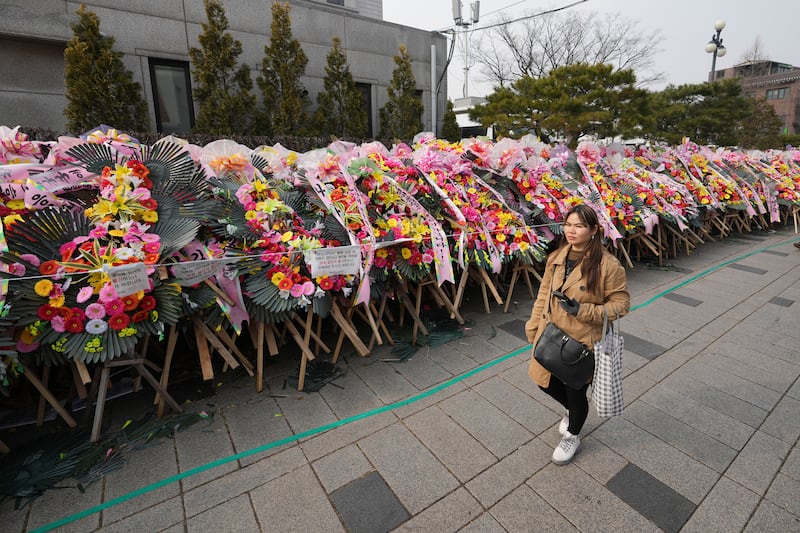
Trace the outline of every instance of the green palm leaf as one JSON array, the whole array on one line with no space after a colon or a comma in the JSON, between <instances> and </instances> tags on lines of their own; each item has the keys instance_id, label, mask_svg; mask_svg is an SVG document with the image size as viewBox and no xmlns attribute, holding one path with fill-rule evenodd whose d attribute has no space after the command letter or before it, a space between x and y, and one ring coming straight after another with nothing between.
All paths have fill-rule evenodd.
<instances>
[{"instance_id":1,"label":"green palm leaf","mask_svg":"<svg viewBox=\"0 0 800 533\"><path fill-rule=\"evenodd\" d=\"M161 236L161 255L167 257L180 250L196 238L200 228L199 222L188 218L170 217L159 218L152 231Z\"/></svg>"},{"instance_id":2,"label":"green palm leaf","mask_svg":"<svg viewBox=\"0 0 800 533\"><path fill-rule=\"evenodd\" d=\"M150 171L150 176L154 183L164 182L178 184L182 182L186 183L190 181L195 171L195 165L188 151L178 143L158 141L152 147L144 146L142 150L143 162Z\"/></svg>"},{"instance_id":3,"label":"green palm leaf","mask_svg":"<svg viewBox=\"0 0 800 533\"><path fill-rule=\"evenodd\" d=\"M125 157L107 144L87 143L82 143L71 148L67 151L67 155L76 159L83 164L86 170L95 174L101 174L104 167L108 166L113 169L115 165L124 163Z\"/></svg>"}]
</instances>

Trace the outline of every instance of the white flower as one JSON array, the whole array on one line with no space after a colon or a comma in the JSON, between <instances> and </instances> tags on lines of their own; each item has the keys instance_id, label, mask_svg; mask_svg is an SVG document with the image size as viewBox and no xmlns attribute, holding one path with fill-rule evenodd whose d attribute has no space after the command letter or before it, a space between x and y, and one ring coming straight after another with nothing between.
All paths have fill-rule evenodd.
<instances>
[{"instance_id":1,"label":"white flower","mask_svg":"<svg viewBox=\"0 0 800 533\"><path fill-rule=\"evenodd\" d=\"M314 294L314 297L319 298L321 298L325 296L326 295L326 291L325 291L320 287L318 285Z\"/></svg>"},{"instance_id":2,"label":"white flower","mask_svg":"<svg viewBox=\"0 0 800 533\"><path fill-rule=\"evenodd\" d=\"M101 334L107 331L108 327L108 323L101 319L92 319L87 322L85 326L86 332L90 334Z\"/></svg>"},{"instance_id":3,"label":"white flower","mask_svg":"<svg viewBox=\"0 0 800 533\"><path fill-rule=\"evenodd\" d=\"M235 235L237 231L237 226L232 224L228 224L226 227L226 231L227 231L229 235Z\"/></svg>"},{"instance_id":4,"label":"white flower","mask_svg":"<svg viewBox=\"0 0 800 533\"><path fill-rule=\"evenodd\" d=\"M290 291L288 290L280 290L279 293L279 297L285 300L287 300L288 299L290 295Z\"/></svg>"},{"instance_id":5,"label":"white flower","mask_svg":"<svg viewBox=\"0 0 800 533\"><path fill-rule=\"evenodd\" d=\"M345 297L349 297L352 291L352 288L350 287L344 287L343 286L342 291Z\"/></svg>"},{"instance_id":6,"label":"white flower","mask_svg":"<svg viewBox=\"0 0 800 533\"><path fill-rule=\"evenodd\" d=\"M127 261L132 257L134 253L132 249L127 247L117 249L115 254L117 258L123 261Z\"/></svg>"}]
</instances>

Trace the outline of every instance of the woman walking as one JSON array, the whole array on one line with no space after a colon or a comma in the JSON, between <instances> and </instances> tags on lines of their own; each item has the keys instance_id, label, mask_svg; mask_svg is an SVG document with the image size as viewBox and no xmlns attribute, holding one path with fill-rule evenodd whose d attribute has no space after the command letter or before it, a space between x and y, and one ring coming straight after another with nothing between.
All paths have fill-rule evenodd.
<instances>
[{"instance_id":1,"label":"woman walking","mask_svg":"<svg viewBox=\"0 0 800 533\"><path fill-rule=\"evenodd\" d=\"M596 212L587 205L581 204L574 207L568 212L563 225L563 237L560 246L548 257L542 281L526 330L528 340L535 345L548 323L552 322L573 338L591 349L602 334L604 307L610 320L628 313L630 303L625 270L618 260L603 248ZM529 375L539 388L559 402L569 412L558 427L563 439L553 452L552 461L560 465L569 464L580 448L580 433L588 414L587 390L591 377L578 390L566 385L532 358L529 367Z\"/></svg>"}]
</instances>

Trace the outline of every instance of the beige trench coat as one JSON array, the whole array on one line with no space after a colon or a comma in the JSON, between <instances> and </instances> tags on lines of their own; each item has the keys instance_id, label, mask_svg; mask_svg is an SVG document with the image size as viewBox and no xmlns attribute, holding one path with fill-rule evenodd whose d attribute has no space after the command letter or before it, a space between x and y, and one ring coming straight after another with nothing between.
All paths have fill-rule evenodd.
<instances>
[{"instance_id":1,"label":"beige trench coat","mask_svg":"<svg viewBox=\"0 0 800 533\"><path fill-rule=\"evenodd\" d=\"M551 290L558 290L564 277L569 246L563 246L555 251L548 257L542 282L528 322L525 328L528 339L534 346L548 322L547 313L547 302L550 298L550 320L578 341L591 348L602 335L603 311L604 303L611 321L616 316L624 316L630 309L630 298L627 288L626 272L618 260L605 250L601 260L597 294L592 294L587 290L579 265L575 267L561 289L565 295L581 303L577 316L572 316L563 309L556 298L552 296ZM551 374L532 357L529 367L529 376L539 387L548 388Z\"/></svg>"}]
</instances>

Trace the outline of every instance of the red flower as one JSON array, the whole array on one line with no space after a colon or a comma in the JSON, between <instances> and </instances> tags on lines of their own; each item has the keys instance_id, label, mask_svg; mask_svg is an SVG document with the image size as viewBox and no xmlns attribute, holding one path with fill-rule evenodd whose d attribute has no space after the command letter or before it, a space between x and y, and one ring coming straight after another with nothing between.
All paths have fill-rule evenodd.
<instances>
[{"instance_id":1,"label":"red flower","mask_svg":"<svg viewBox=\"0 0 800 533\"><path fill-rule=\"evenodd\" d=\"M321 289L327 291L333 288L334 283L332 279L328 277L324 277L319 281L319 285Z\"/></svg>"},{"instance_id":2,"label":"red flower","mask_svg":"<svg viewBox=\"0 0 800 533\"><path fill-rule=\"evenodd\" d=\"M43 276L48 276L52 275L56 273L59 267L58 263L54 260L49 260L40 264L39 269L40 274L45 275Z\"/></svg>"},{"instance_id":3,"label":"red flower","mask_svg":"<svg viewBox=\"0 0 800 533\"><path fill-rule=\"evenodd\" d=\"M77 247L75 243L71 241L63 244L60 248L61 257L62 261L68 261L72 256Z\"/></svg>"},{"instance_id":4,"label":"red flower","mask_svg":"<svg viewBox=\"0 0 800 533\"><path fill-rule=\"evenodd\" d=\"M286 277L282 279L281 279L278 284L278 288L281 290L289 290L294 284L294 283L290 278Z\"/></svg>"},{"instance_id":5,"label":"red flower","mask_svg":"<svg viewBox=\"0 0 800 533\"><path fill-rule=\"evenodd\" d=\"M105 310L108 315L115 315L122 312L126 308L122 300L118 298L114 299L109 301L104 304Z\"/></svg>"},{"instance_id":6,"label":"red flower","mask_svg":"<svg viewBox=\"0 0 800 533\"><path fill-rule=\"evenodd\" d=\"M157 209L158 205L158 203L155 199L151 198L148 199L140 200L140 204L147 209L153 210Z\"/></svg>"},{"instance_id":7,"label":"red flower","mask_svg":"<svg viewBox=\"0 0 800 533\"><path fill-rule=\"evenodd\" d=\"M37 314L41 320L51 321L53 317L59 315L58 308L46 304L39 307Z\"/></svg>"},{"instance_id":8,"label":"red flower","mask_svg":"<svg viewBox=\"0 0 800 533\"><path fill-rule=\"evenodd\" d=\"M148 311L138 311L132 315L132 321L135 323L142 322L148 318Z\"/></svg>"},{"instance_id":9,"label":"red flower","mask_svg":"<svg viewBox=\"0 0 800 533\"><path fill-rule=\"evenodd\" d=\"M65 330L71 333L79 333L83 332L84 328L83 321L78 319L74 316L65 321Z\"/></svg>"},{"instance_id":10,"label":"red flower","mask_svg":"<svg viewBox=\"0 0 800 533\"><path fill-rule=\"evenodd\" d=\"M131 318L127 314L123 313L119 313L110 317L108 321L108 324L111 329L117 331L121 330L128 326L131 322Z\"/></svg>"},{"instance_id":11,"label":"red flower","mask_svg":"<svg viewBox=\"0 0 800 533\"><path fill-rule=\"evenodd\" d=\"M151 295L145 295L139 304L139 309L143 311L150 311L156 308L156 302L155 298Z\"/></svg>"},{"instance_id":12,"label":"red flower","mask_svg":"<svg viewBox=\"0 0 800 533\"><path fill-rule=\"evenodd\" d=\"M68 307L58 307L57 310L58 315L65 319L65 320L71 318L73 315L73 309Z\"/></svg>"},{"instance_id":13,"label":"red flower","mask_svg":"<svg viewBox=\"0 0 800 533\"><path fill-rule=\"evenodd\" d=\"M138 297L134 294L132 294L122 298L122 302L124 306L124 311L131 311L135 310L138 306L140 301Z\"/></svg>"},{"instance_id":14,"label":"red flower","mask_svg":"<svg viewBox=\"0 0 800 533\"><path fill-rule=\"evenodd\" d=\"M71 308L71 312L70 317L75 318L82 322L85 320L85 313L82 309L75 307L77 308Z\"/></svg>"},{"instance_id":15,"label":"red flower","mask_svg":"<svg viewBox=\"0 0 800 533\"><path fill-rule=\"evenodd\" d=\"M159 258L159 254L157 253L147 253L144 259L144 263L147 265L152 265L158 262Z\"/></svg>"}]
</instances>

